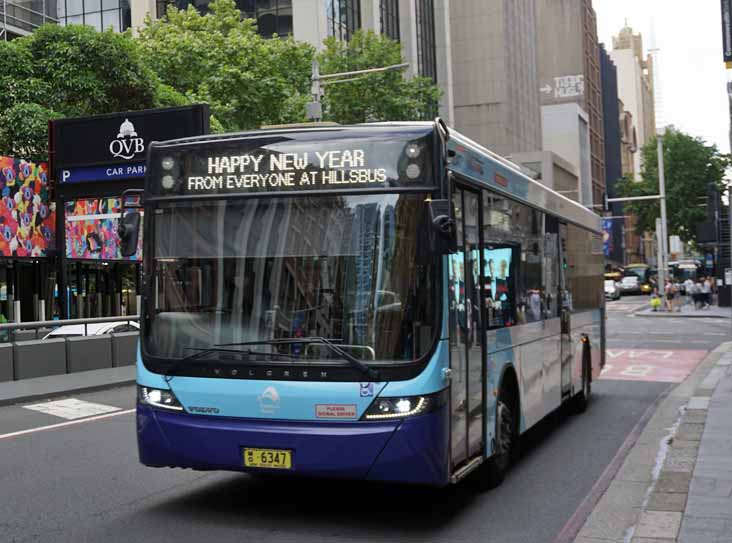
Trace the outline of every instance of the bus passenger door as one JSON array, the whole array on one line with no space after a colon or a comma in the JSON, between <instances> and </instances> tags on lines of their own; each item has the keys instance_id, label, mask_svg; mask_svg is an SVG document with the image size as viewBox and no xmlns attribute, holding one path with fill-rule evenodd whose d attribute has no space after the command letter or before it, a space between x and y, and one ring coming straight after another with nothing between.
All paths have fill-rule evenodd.
<instances>
[{"instance_id":1,"label":"bus passenger door","mask_svg":"<svg viewBox=\"0 0 732 543\"><path fill-rule=\"evenodd\" d=\"M476 193L456 188L452 196L456 212L458 251L449 257L448 303L450 312L450 364L452 372L450 401L451 411L451 455L453 469L483 452L483 435L482 336L480 293L480 272L479 223L480 201Z\"/></svg>"},{"instance_id":2,"label":"bus passenger door","mask_svg":"<svg viewBox=\"0 0 732 543\"><path fill-rule=\"evenodd\" d=\"M561 346L561 390L562 398L571 393L572 375L571 376L574 353L574 349L571 332L571 322L572 304L571 295L568 289L567 273L568 265L566 252L567 232L567 225L560 223L559 230L560 276L559 274L560 292Z\"/></svg>"}]
</instances>

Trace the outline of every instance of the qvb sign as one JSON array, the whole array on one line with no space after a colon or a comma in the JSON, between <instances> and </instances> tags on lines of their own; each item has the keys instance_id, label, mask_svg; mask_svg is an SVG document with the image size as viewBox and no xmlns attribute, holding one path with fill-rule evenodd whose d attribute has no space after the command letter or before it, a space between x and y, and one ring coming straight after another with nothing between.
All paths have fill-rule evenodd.
<instances>
[{"instance_id":1,"label":"qvb sign","mask_svg":"<svg viewBox=\"0 0 732 543\"><path fill-rule=\"evenodd\" d=\"M722 16L723 47L724 61L728 63L732 62L732 0L721 0Z\"/></svg>"},{"instance_id":2,"label":"qvb sign","mask_svg":"<svg viewBox=\"0 0 732 543\"><path fill-rule=\"evenodd\" d=\"M206 134L209 130L209 107L205 105L137 111L87 117L56 120L51 122L50 143L52 166L57 182L66 183L109 181L141 178L145 177L145 160L148 146L151 141L162 141Z\"/></svg>"}]
</instances>

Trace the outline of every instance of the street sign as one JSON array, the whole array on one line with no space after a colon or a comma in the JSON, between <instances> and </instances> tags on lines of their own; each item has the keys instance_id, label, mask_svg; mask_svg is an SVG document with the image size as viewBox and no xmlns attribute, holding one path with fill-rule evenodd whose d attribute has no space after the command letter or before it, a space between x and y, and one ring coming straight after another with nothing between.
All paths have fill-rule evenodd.
<instances>
[{"instance_id":1,"label":"street sign","mask_svg":"<svg viewBox=\"0 0 732 543\"><path fill-rule=\"evenodd\" d=\"M722 16L723 46L724 60L726 64L732 62L732 0L721 0Z\"/></svg>"},{"instance_id":2,"label":"street sign","mask_svg":"<svg viewBox=\"0 0 732 543\"><path fill-rule=\"evenodd\" d=\"M726 268L725 271L725 285L729 286L732 285L732 269L730 268Z\"/></svg>"}]
</instances>

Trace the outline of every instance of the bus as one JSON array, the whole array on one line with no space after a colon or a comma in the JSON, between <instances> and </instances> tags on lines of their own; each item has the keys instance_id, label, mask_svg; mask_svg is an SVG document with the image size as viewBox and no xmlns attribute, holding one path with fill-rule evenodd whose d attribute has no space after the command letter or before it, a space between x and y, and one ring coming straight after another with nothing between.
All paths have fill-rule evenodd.
<instances>
[{"instance_id":1,"label":"bus","mask_svg":"<svg viewBox=\"0 0 732 543\"><path fill-rule=\"evenodd\" d=\"M520 436L566 402L584 411L605 359L602 227L600 217L524 175L518 167L452 130L439 119L434 122L381 123L347 126L278 127L150 144L142 209L124 208L120 223L122 253L134 251L142 229L144 274L137 379L137 436L140 461L146 466L304 475L442 486L457 482L475 470L491 487L500 484L517 450Z\"/></svg>"},{"instance_id":2,"label":"bus","mask_svg":"<svg viewBox=\"0 0 732 543\"><path fill-rule=\"evenodd\" d=\"M690 260L669 261L669 266L673 278L680 286L682 295L685 293L685 289L684 282L690 278L694 283L702 276L703 268L700 261L689 259Z\"/></svg>"}]
</instances>

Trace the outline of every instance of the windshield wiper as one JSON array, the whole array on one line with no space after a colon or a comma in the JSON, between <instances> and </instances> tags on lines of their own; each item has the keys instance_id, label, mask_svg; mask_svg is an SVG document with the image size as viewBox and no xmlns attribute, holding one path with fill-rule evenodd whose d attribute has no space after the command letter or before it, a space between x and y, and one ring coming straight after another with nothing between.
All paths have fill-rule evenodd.
<instances>
[{"instance_id":1,"label":"windshield wiper","mask_svg":"<svg viewBox=\"0 0 732 543\"><path fill-rule=\"evenodd\" d=\"M198 352L184 357L168 365L165 369L164 376L167 382L173 377L175 372L183 367L187 363L204 357L210 354L219 353L232 353L247 356L264 356L273 358L288 359L297 359L297 356L281 353L267 353L259 351L236 349L228 349L223 346L214 345L213 347L201 348L188 347L184 350L194 350Z\"/></svg>"},{"instance_id":2,"label":"windshield wiper","mask_svg":"<svg viewBox=\"0 0 732 543\"><path fill-rule=\"evenodd\" d=\"M217 344L213 347L255 346L253 345L280 345L303 344L321 344L325 345L334 353L354 367L358 369L370 378L375 380L379 380L379 372L361 361L337 345L336 341L343 341L316 336L311 337L275 339L223 344Z\"/></svg>"}]
</instances>

